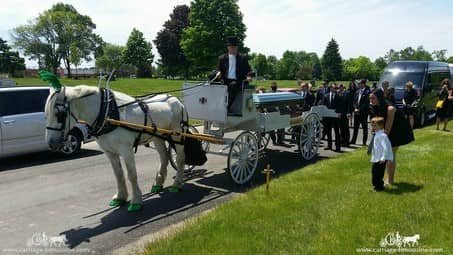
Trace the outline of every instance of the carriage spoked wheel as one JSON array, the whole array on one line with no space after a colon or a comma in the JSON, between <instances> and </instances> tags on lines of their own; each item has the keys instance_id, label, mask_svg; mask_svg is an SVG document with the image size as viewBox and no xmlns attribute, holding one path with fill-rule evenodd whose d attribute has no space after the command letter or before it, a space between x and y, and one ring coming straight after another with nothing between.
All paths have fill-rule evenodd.
<instances>
[{"instance_id":1,"label":"carriage spoked wheel","mask_svg":"<svg viewBox=\"0 0 453 255\"><path fill-rule=\"evenodd\" d=\"M267 147L269 143L270 139L270 137L268 133L251 132L257 137L257 140L259 144L259 150L260 152L264 151Z\"/></svg>"},{"instance_id":2,"label":"carriage spoked wheel","mask_svg":"<svg viewBox=\"0 0 453 255\"><path fill-rule=\"evenodd\" d=\"M300 126L300 131L298 144L299 150L303 159L307 160L311 160L317 155L320 142L321 138L321 123L320 119L318 115L313 113L309 113L304 119L304 123Z\"/></svg>"},{"instance_id":3,"label":"carriage spoked wheel","mask_svg":"<svg viewBox=\"0 0 453 255\"><path fill-rule=\"evenodd\" d=\"M170 144L168 144L167 151L169 155L170 158L169 159L171 165L176 171L177 169L176 156L176 152L174 147ZM185 163L184 168L184 172L189 172L195 168L195 166L193 165L186 165ZM189 126L189 129L191 133L199 133L197 129L193 126ZM209 143L207 143L207 145L202 143L202 147L206 152L205 147L206 145L208 150L209 148Z\"/></svg>"},{"instance_id":4,"label":"carriage spoked wheel","mask_svg":"<svg viewBox=\"0 0 453 255\"><path fill-rule=\"evenodd\" d=\"M228 156L228 172L230 176L235 183L240 185L245 184L250 181L254 174L258 164L259 148L258 142L256 137L253 133L248 131L244 131L234 140L230 148Z\"/></svg>"}]
</instances>

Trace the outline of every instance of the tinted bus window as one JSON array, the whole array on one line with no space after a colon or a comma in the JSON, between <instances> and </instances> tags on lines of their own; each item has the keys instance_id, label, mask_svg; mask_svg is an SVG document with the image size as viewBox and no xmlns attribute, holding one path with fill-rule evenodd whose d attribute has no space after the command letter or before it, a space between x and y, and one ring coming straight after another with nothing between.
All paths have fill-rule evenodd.
<instances>
[{"instance_id":1,"label":"tinted bus window","mask_svg":"<svg viewBox=\"0 0 453 255\"><path fill-rule=\"evenodd\" d=\"M429 75L429 79L430 85L431 85L433 90L440 90L440 85L443 79L448 78L450 78L450 74L447 72L434 72L430 74Z\"/></svg>"},{"instance_id":2,"label":"tinted bus window","mask_svg":"<svg viewBox=\"0 0 453 255\"><path fill-rule=\"evenodd\" d=\"M381 77L380 83L381 85L383 81L389 81L390 87L393 87L397 89L404 89L405 85L408 81L412 81L414 84L414 88L421 88L423 84L424 77L424 73L418 72L385 72Z\"/></svg>"}]
</instances>

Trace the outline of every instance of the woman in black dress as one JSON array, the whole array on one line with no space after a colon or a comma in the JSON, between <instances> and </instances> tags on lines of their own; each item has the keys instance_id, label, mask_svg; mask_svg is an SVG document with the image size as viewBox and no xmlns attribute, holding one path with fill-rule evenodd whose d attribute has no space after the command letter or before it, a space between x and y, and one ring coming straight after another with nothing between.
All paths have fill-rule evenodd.
<instances>
[{"instance_id":1,"label":"woman in black dress","mask_svg":"<svg viewBox=\"0 0 453 255\"><path fill-rule=\"evenodd\" d=\"M405 112L409 119L410 125L413 130L414 125L415 107L417 97L417 93L416 91L413 87L413 83L414 82L410 81L406 83L406 88L402 102L403 102L405 108Z\"/></svg>"},{"instance_id":2,"label":"woman in black dress","mask_svg":"<svg viewBox=\"0 0 453 255\"><path fill-rule=\"evenodd\" d=\"M414 140L414 136L408 120L404 117L404 113L396 108L392 103L385 99L383 90L376 90L370 94L370 102L371 106L370 111L370 116L373 117L379 116L384 118L385 124L384 131L388 136L391 143L394 156L393 162L388 161L386 166L388 174L388 183L393 185L394 181L394 175L396 167L396 154L399 146L407 144Z\"/></svg>"},{"instance_id":3,"label":"woman in black dress","mask_svg":"<svg viewBox=\"0 0 453 255\"><path fill-rule=\"evenodd\" d=\"M439 126L441 121L445 122L444 123L444 127L443 130L446 131L447 129L448 117L449 99L448 101L449 97L450 84L449 79L444 79L441 83L441 89L439 93L439 97L437 102L436 105L436 124L437 128L435 129L439 130ZM438 102L442 100L442 103Z\"/></svg>"}]
</instances>

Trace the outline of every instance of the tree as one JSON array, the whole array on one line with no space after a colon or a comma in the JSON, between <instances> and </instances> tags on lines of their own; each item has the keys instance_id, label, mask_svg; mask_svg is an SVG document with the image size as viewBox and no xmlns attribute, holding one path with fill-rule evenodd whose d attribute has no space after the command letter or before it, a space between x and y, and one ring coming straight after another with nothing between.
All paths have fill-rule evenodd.
<instances>
[{"instance_id":1,"label":"tree","mask_svg":"<svg viewBox=\"0 0 453 255\"><path fill-rule=\"evenodd\" d=\"M254 69L258 76L265 77L263 76L268 75L268 65L266 56L262 54L254 54L256 53L252 54L252 55L250 63L252 68Z\"/></svg>"},{"instance_id":2,"label":"tree","mask_svg":"<svg viewBox=\"0 0 453 255\"><path fill-rule=\"evenodd\" d=\"M432 61L433 59L431 53L425 50L423 46L419 46L415 51L415 53L413 57L413 60L419 60Z\"/></svg>"},{"instance_id":3,"label":"tree","mask_svg":"<svg viewBox=\"0 0 453 255\"><path fill-rule=\"evenodd\" d=\"M387 62L384 57L381 57L377 58L374 62L374 63L379 73L382 73L383 69L384 70L388 63Z\"/></svg>"},{"instance_id":4,"label":"tree","mask_svg":"<svg viewBox=\"0 0 453 255\"><path fill-rule=\"evenodd\" d=\"M219 55L226 51L226 38L232 35L237 36L240 42L239 51L243 53L248 53L248 48L244 47L243 42L245 38L246 27L242 21L243 17L240 11L236 0L195 0L191 2L190 11L190 25L184 30L181 43L181 47L186 57L192 62L197 72L211 71L216 64Z\"/></svg>"},{"instance_id":5,"label":"tree","mask_svg":"<svg viewBox=\"0 0 453 255\"><path fill-rule=\"evenodd\" d=\"M118 70L121 68L122 62L122 53L124 50L124 46L121 46L107 43L103 50L103 55L96 58L96 67L102 70L107 73L112 71L114 69Z\"/></svg>"},{"instance_id":6,"label":"tree","mask_svg":"<svg viewBox=\"0 0 453 255\"><path fill-rule=\"evenodd\" d=\"M25 63L24 59L20 57L18 52L11 51L11 49L8 45L6 41L1 38L0 39L0 73L7 73L13 77L17 76L17 72L19 71L23 71L25 68Z\"/></svg>"},{"instance_id":7,"label":"tree","mask_svg":"<svg viewBox=\"0 0 453 255\"><path fill-rule=\"evenodd\" d=\"M322 71L324 78L328 79L329 80L340 80L342 77L342 60L341 56L339 52L339 47L336 41L332 38L330 42L328 44L325 51L321 61L322 65Z\"/></svg>"},{"instance_id":8,"label":"tree","mask_svg":"<svg viewBox=\"0 0 453 255\"><path fill-rule=\"evenodd\" d=\"M50 9L45 11L27 25L20 26L13 29L13 38L17 47L24 50L24 54L29 56L33 59L38 59L39 63L44 59L45 65L51 68L55 74L62 60L68 72L68 76L71 77L71 55L75 56L70 52L76 48L78 57L87 61L91 61L91 55L96 52L99 44L102 44L102 39L92 31L97 27L88 16L80 14L72 5L61 3L57 3Z\"/></svg>"},{"instance_id":9,"label":"tree","mask_svg":"<svg viewBox=\"0 0 453 255\"><path fill-rule=\"evenodd\" d=\"M295 79L296 77L296 72L298 71L299 67L299 66L296 59L296 52L288 50L284 52L282 57L279 61L277 65L276 75L276 79L282 80L286 80Z\"/></svg>"},{"instance_id":10,"label":"tree","mask_svg":"<svg viewBox=\"0 0 453 255\"><path fill-rule=\"evenodd\" d=\"M276 72L278 61L278 60L275 56L271 55L267 57L268 71L268 79L277 77L276 76Z\"/></svg>"},{"instance_id":11,"label":"tree","mask_svg":"<svg viewBox=\"0 0 453 255\"><path fill-rule=\"evenodd\" d=\"M447 50L445 49L441 49L443 50L436 50L432 52L432 56L434 59L434 60L443 62L447 62Z\"/></svg>"},{"instance_id":12,"label":"tree","mask_svg":"<svg viewBox=\"0 0 453 255\"><path fill-rule=\"evenodd\" d=\"M377 80L379 77L379 73L378 69L374 63L367 57L360 56L357 58L351 58L348 60L344 61L344 71L343 75L344 79L349 80L360 79Z\"/></svg>"},{"instance_id":13,"label":"tree","mask_svg":"<svg viewBox=\"0 0 453 255\"><path fill-rule=\"evenodd\" d=\"M190 10L188 6L184 5L179 5L174 8L169 20L166 21L163 26L164 28L160 31L158 33L154 43L161 57L161 64L159 65L162 69L162 71L165 75L174 76L182 73L188 79L190 63L185 56L181 48L180 43L183 31L189 24L189 14Z\"/></svg>"},{"instance_id":14,"label":"tree","mask_svg":"<svg viewBox=\"0 0 453 255\"><path fill-rule=\"evenodd\" d=\"M282 57L277 65L276 72L276 78L279 79L312 79L313 68L314 64L314 53L307 53L304 51L295 52L293 51L285 51Z\"/></svg>"},{"instance_id":15,"label":"tree","mask_svg":"<svg viewBox=\"0 0 453 255\"><path fill-rule=\"evenodd\" d=\"M312 76L313 70L313 68L311 64L310 63L306 63L299 67L299 69L296 73L296 78L303 80L310 80L314 77Z\"/></svg>"},{"instance_id":16,"label":"tree","mask_svg":"<svg viewBox=\"0 0 453 255\"><path fill-rule=\"evenodd\" d=\"M309 53L311 58L312 64L312 78L315 79L321 79L322 75L322 69L320 61L316 53Z\"/></svg>"},{"instance_id":17,"label":"tree","mask_svg":"<svg viewBox=\"0 0 453 255\"><path fill-rule=\"evenodd\" d=\"M390 49L386 54L384 57L385 60L388 65L391 62L395 61L400 60L400 53L394 50L395 49Z\"/></svg>"},{"instance_id":18,"label":"tree","mask_svg":"<svg viewBox=\"0 0 453 255\"><path fill-rule=\"evenodd\" d=\"M70 54L70 62L74 65L76 69L76 74L77 72L77 68L81 63L82 58L81 54L82 55L79 49L75 44L71 45Z\"/></svg>"},{"instance_id":19,"label":"tree","mask_svg":"<svg viewBox=\"0 0 453 255\"><path fill-rule=\"evenodd\" d=\"M453 56L452 56L448 58L447 62L449 63L453 63Z\"/></svg>"},{"instance_id":20,"label":"tree","mask_svg":"<svg viewBox=\"0 0 453 255\"><path fill-rule=\"evenodd\" d=\"M151 77L151 66L154 57L152 53L152 47L151 43L146 41L142 32L134 28L129 37L124 50L122 53L122 58L124 63L132 65L137 68L137 77Z\"/></svg>"}]
</instances>

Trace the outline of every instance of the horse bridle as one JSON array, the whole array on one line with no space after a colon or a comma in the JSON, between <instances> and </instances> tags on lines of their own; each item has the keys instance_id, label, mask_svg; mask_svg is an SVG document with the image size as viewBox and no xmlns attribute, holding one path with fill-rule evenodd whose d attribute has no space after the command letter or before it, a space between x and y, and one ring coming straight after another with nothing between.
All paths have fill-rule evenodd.
<instances>
[{"instance_id":1,"label":"horse bridle","mask_svg":"<svg viewBox=\"0 0 453 255\"><path fill-rule=\"evenodd\" d=\"M63 131L62 137L64 142L66 140L70 130L69 129L71 125L71 118L68 118L68 116L72 117L75 120L76 124L80 120L74 115L70 109L70 103L67 99L66 95L65 94L65 88L63 85L62 91L57 91L50 97L57 96L55 104L55 114L57 118L57 123L61 125L59 128L47 126L46 127L47 130L58 131ZM63 93L63 102L59 102L59 99L57 94L61 94L59 93ZM90 96L95 94L96 93L92 93L76 99L79 99ZM67 121L68 125L66 126Z\"/></svg>"}]
</instances>

